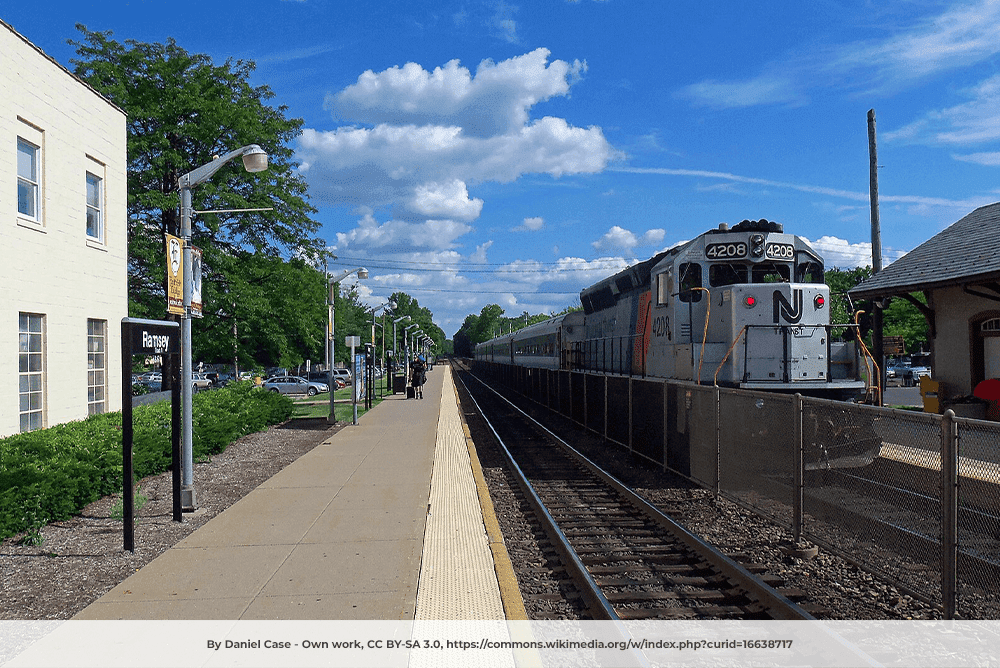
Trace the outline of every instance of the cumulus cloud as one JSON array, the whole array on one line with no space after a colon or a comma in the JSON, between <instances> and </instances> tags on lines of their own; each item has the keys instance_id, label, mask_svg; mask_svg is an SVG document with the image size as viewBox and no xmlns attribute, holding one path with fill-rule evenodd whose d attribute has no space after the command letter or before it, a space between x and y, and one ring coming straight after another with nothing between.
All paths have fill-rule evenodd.
<instances>
[{"instance_id":1,"label":"cumulus cloud","mask_svg":"<svg viewBox=\"0 0 1000 668\"><path fill-rule=\"evenodd\" d=\"M336 117L353 123L328 132L305 128L298 141L296 159L309 183L312 198L322 204L362 207L369 211L390 210L394 221L414 223L423 220L446 220L465 224L479 217L485 202L469 194L469 184L489 182L508 183L527 173L558 176L601 172L618 155L598 127L577 127L558 117L531 118L532 107L554 96L566 96L587 67L579 61L549 60L550 52L542 48L501 62L482 61L474 74L456 60L430 71L415 63L360 75L356 83L327 97L326 106ZM371 234L368 223L362 223L353 235L353 243L386 236Z\"/></svg>"},{"instance_id":2,"label":"cumulus cloud","mask_svg":"<svg viewBox=\"0 0 1000 668\"><path fill-rule=\"evenodd\" d=\"M823 257L825 265L829 268L837 267L843 269L868 266L872 266L872 246L871 242L851 243L843 239L831 236L823 236L815 241L809 241L810 245Z\"/></svg>"},{"instance_id":3,"label":"cumulus cloud","mask_svg":"<svg viewBox=\"0 0 1000 668\"><path fill-rule=\"evenodd\" d=\"M513 231L536 231L541 230L544 225L544 219L541 217L525 217L521 225L512 228Z\"/></svg>"},{"instance_id":4,"label":"cumulus cloud","mask_svg":"<svg viewBox=\"0 0 1000 668\"><path fill-rule=\"evenodd\" d=\"M665 236L665 229L653 229L646 231L640 238L632 232L617 225L609 229L599 240L592 242L592 246L598 251L617 250L626 255L633 255L634 248L657 245L661 243Z\"/></svg>"},{"instance_id":5,"label":"cumulus cloud","mask_svg":"<svg viewBox=\"0 0 1000 668\"><path fill-rule=\"evenodd\" d=\"M309 185L311 199L320 206L349 207L359 216L353 228L336 234L335 252L375 266L368 284L390 291L410 289L418 295L459 287L472 294L461 308L467 309L487 293L492 301L514 305L521 294L545 294L540 282L559 281L561 292L578 288L550 264L537 268L534 284L524 278L533 274L528 266L497 270L486 263L492 240L469 249L462 243L489 202L476 196L475 186L485 183L509 183L529 173L559 177L600 172L622 155L607 142L600 127L579 127L560 117L538 113L538 106L556 97L566 97L587 71L585 62L551 59L549 50L541 48L503 61L483 60L473 71L454 60L429 70L417 62L360 74L354 83L327 96L324 106L341 126L329 131L306 128L297 140L296 159ZM516 38L513 7L495 26L509 37ZM525 217L517 229L530 232L545 228L542 217ZM453 311L463 290L451 290L446 311ZM524 292L510 292L514 276ZM415 263L419 257L435 258L419 268ZM456 258L463 258L464 274ZM469 264L483 268L469 271Z\"/></svg>"},{"instance_id":6,"label":"cumulus cloud","mask_svg":"<svg viewBox=\"0 0 1000 668\"><path fill-rule=\"evenodd\" d=\"M409 208L415 213L423 217L443 217L468 221L473 220L479 216L483 203L482 199L470 199L468 193L466 184L456 179L444 184L433 183L419 184L414 190L414 194L409 203Z\"/></svg>"},{"instance_id":7,"label":"cumulus cloud","mask_svg":"<svg viewBox=\"0 0 1000 668\"><path fill-rule=\"evenodd\" d=\"M335 250L344 251L360 248L389 250L402 253L418 249L449 249L455 246L455 240L472 230L467 224L450 220L428 220L416 223L397 220L392 220L379 224L372 214L367 214L360 219L356 228L346 233L338 233Z\"/></svg>"},{"instance_id":8,"label":"cumulus cloud","mask_svg":"<svg viewBox=\"0 0 1000 668\"><path fill-rule=\"evenodd\" d=\"M325 107L341 120L374 125L421 126L428 125L458 127L468 136L487 137L514 132L528 123L530 109L538 103L556 96L565 96L587 67L578 60L571 63L559 59L549 63L550 50L539 48L529 53L498 63L488 60L481 62L474 75L456 59L430 72L413 62L377 73L370 70L360 75L356 83L326 98Z\"/></svg>"}]
</instances>

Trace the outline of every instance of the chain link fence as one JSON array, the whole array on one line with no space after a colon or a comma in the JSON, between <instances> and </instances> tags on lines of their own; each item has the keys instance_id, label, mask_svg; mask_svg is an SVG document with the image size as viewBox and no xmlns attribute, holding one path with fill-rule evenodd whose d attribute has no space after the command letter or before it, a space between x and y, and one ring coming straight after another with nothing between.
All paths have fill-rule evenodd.
<instances>
[{"instance_id":1,"label":"chain link fence","mask_svg":"<svg viewBox=\"0 0 1000 668\"><path fill-rule=\"evenodd\" d=\"M926 600L939 603L947 618L1000 619L1000 423L868 406L782 394L717 388L690 383L552 370L534 370L532 379L497 368L503 366L479 361L477 369L480 375L528 396L548 393L548 405L581 425L630 450L638 457L678 472L791 530L796 539L805 538L840 554Z\"/></svg>"}]
</instances>

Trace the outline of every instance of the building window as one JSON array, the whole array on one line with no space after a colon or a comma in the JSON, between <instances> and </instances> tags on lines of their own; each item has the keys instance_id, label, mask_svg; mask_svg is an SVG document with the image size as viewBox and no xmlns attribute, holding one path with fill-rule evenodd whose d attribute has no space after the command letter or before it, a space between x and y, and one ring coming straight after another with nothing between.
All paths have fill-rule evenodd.
<instances>
[{"instance_id":1,"label":"building window","mask_svg":"<svg viewBox=\"0 0 1000 668\"><path fill-rule=\"evenodd\" d=\"M44 316L32 314L19 313L19 370L20 432L26 432L42 428L44 424L44 366L43 362L44 348Z\"/></svg>"},{"instance_id":2,"label":"building window","mask_svg":"<svg viewBox=\"0 0 1000 668\"><path fill-rule=\"evenodd\" d=\"M40 151L39 147L18 137L17 149L18 199L18 211L21 215L34 220L40 221L39 174L39 163Z\"/></svg>"},{"instance_id":3,"label":"building window","mask_svg":"<svg viewBox=\"0 0 1000 668\"><path fill-rule=\"evenodd\" d=\"M107 321L88 319L87 323L88 347L88 415L100 414L106 412L106 363Z\"/></svg>"},{"instance_id":4,"label":"building window","mask_svg":"<svg viewBox=\"0 0 1000 668\"><path fill-rule=\"evenodd\" d=\"M87 237L103 242L104 232L103 179L87 171L86 176L86 209Z\"/></svg>"}]
</instances>

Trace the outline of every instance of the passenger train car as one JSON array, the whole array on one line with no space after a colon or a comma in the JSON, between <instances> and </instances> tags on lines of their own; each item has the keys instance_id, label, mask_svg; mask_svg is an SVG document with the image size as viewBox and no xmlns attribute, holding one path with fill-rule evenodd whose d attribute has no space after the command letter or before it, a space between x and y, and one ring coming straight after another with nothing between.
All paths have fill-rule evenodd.
<instances>
[{"instance_id":1,"label":"passenger train car","mask_svg":"<svg viewBox=\"0 0 1000 668\"><path fill-rule=\"evenodd\" d=\"M842 399L862 394L864 387L854 341L834 341L829 311L830 293L824 282L823 261L802 237L784 233L780 223L746 220L730 228L725 224L618 273L580 292L584 311L561 316L477 345L476 358L515 365L670 378L749 389L791 392Z\"/></svg>"}]
</instances>

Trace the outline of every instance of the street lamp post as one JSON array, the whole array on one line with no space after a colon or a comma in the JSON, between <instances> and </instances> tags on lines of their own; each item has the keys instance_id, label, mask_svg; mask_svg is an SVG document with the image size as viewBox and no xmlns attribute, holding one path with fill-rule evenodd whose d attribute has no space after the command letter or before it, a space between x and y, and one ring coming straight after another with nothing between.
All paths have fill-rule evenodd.
<instances>
[{"instance_id":1,"label":"street lamp post","mask_svg":"<svg viewBox=\"0 0 1000 668\"><path fill-rule=\"evenodd\" d=\"M259 145L251 144L232 151L179 177L178 184L180 199L181 228L180 235L183 241L183 313L181 317L181 406L182 417L181 450L181 506L183 511L192 513L197 507L193 478L192 353L191 346L191 309L193 285L191 238L192 234L192 188L208 180L224 165L237 157L242 157L245 170L251 173L265 171L268 166L268 155Z\"/></svg>"},{"instance_id":2,"label":"street lamp post","mask_svg":"<svg viewBox=\"0 0 1000 668\"><path fill-rule=\"evenodd\" d=\"M408 382L409 374L409 367L411 362L412 350L412 335L409 330L414 329L414 332L420 331L418 323L414 323L404 328L403 339L403 343L405 351L404 362L404 367L403 371L404 375L404 385Z\"/></svg>"},{"instance_id":3,"label":"street lamp post","mask_svg":"<svg viewBox=\"0 0 1000 668\"><path fill-rule=\"evenodd\" d=\"M419 329L419 324L414 323L404 328L404 335L403 339L405 351L404 364L404 374L408 374L408 370L410 361L410 354L411 350L410 343L413 337L409 333L410 330L415 328Z\"/></svg>"},{"instance_id":4,"label":"street lamp post","mask_svg":"<svg viewBox=\"0 0 1000 668\"><path fill-rule=\"evenodd\" d=\"M395 381L396 369L399 365L400 357L400 352L397 343L397 325L399 322L411 320L411 316L405 315L393 320L393 331L392 350L393 360L392 383L393 385L392 390L395 395ZM404 376L405 374L405 366L404 368Z\"/></svg>"},{"instance_id":5,"label":"street lamp post","mask_svg":"<svg viewBox=\"0 0 1000 668\"><path fill-rule=\"evenodd\" d=\"M335 410L335 393L336 387L333 375L333 367L335 363L335 324L334 320L335 314L335 307L336 285L349 276L356 273L359 279L368 279L368 270L360 266L359 268L345 271L335 277L328 276L328 326L327 355L329 362L327 371L330 390L328 424L336 423Z\"/></svg>"}]
</instances>

